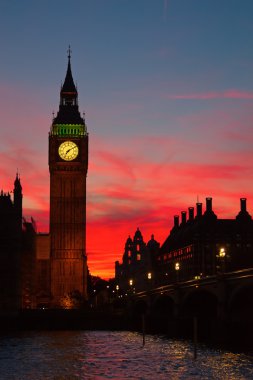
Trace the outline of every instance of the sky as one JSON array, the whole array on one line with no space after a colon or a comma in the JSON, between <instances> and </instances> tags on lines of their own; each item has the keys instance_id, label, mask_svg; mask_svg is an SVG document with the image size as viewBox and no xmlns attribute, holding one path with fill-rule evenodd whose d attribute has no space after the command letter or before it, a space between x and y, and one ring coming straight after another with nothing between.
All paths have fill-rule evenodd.
<instances>
[{"instance_id":1,"label":"sky","mask_svg":"<svg viewBox=\"0 0 253 380\"><path fill-rule=\"evenodd\" d=\"M89 135L89 165L87 181L87 247L88 263L91 274L106 278L114 277L114 260L121 261L126 240L139 227L147 243L152 233L162 245L173 226L173 217L199 202L205 207L205 197L213 197L213 210L221 218L234 218L240 210L240 197L246 197L248 210L253 216L253 0L21 0L0 0L0 37L1 55L0 66L1 116L0 139L0 189L12 191L16 170L20 172L24 198L24 214L28 221L31 216L36 220L39 232L48 232L49 206L48 135L53 113L58 111L60 86L65 77L67 65L67 49L71 44L72 56L72 72L78 88L80 112L85 112Z\"/></svg>"}]
</instances>

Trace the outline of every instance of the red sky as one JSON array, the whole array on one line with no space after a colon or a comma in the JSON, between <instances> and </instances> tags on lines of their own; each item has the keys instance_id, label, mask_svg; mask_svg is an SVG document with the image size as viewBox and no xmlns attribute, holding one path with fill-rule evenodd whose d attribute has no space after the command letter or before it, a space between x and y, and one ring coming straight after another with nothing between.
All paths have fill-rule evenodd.
<instances>
[{"instance_id":1,"label":"red sky","mask_svg":"<svg viewBox=\"0 0 253 380\"><path fill-rule=\"evenodd\" d=\"M239 212L240 197L248 198L248 210L253 215L253 37L253 0L236 1L164 0L87 1L77 0L75 8L70 1L61 0L61 18L57 1L23 2L4 2L0 14L0 35L2 51L0 66L1 119L0 142L0 189L12 190L17 168L21 175L24 197L24 213L27 218L34 217L41 232L48 230L49 199L48 140L52 111L58 110L60 83L64 80L67 64L67 48L71 43L73 76L78 85L80 112L85 111L90 143L87 185L87 244L88 262L91 273L103 277L114 277L114 260L121 260L126 239L139 227L146 243L153 232L160 244L166 239L173 222L173 216L195 205L197 199L205 204L205 197L213 197L213 209L219 217L233 218Z\"/></svg>"},{"instance_id":2,"label":"red sky","mask_svg":"<svg viewBox=\"0 0 253 380\"><path fill-rule=\"evenodd\" d=\"M253 117L251 93L244 96L239 92L228 90L228 94L234 93L232 100L230 95L221 102L219 96L196 95L197 101L192 95L187 98L170 95L168 102L177 102L188 108L187 101L198 102L200 97L203 108L185 115L177 114L171 122L176 124L175 128L169 126L171 133L166 133L160 130L143 132L145 125L139 125L138 131L128 134L121 130L117 133L106 135L90 130L90 141L89 166L87 181L87 244L88 262L91 273L106 278L114 276L114 260L121 260L125 242L129 234L133 235L138 226L141 230L145 241L149 241L152 232L160 243L164 241L173 223L173 216L195 205L197 199L205 204L205 197L213 196L213 208L219 217L235 217L239 210L240 197L248 197L248 208L253 216L253 157L252 153L253 139L252 127ZM37 111L28 115L30 121L25 138L17 128L13 134L8 129L2 132L2 142L0 174L3 190L12 190L16 167L21 173L24 197L24 212L27 217L33 216L37 222L39 231L48 231L49 190L49 177L47 159L47 132L50 126L50 118ZM24 111L16 115L11 115L12 125L25 125L28 116L24 105ZM7 99L3 103L2 120L7 123L11 113ZM90 108L87 128L94 118L97 125L98 119L103 117L103 112L94 114L96 110ZM117 110L113 116L119 118L121 110ZM122 118L122 124L134 123Z\"/></svg>"}]
</instances>

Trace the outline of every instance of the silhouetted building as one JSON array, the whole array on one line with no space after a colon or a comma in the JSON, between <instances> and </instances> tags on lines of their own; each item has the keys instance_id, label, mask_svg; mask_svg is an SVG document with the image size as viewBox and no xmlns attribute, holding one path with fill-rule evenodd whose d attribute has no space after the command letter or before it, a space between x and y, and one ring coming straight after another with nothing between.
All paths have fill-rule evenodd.
<instances>
[{"instance_id":1,"label":"silhouetted building","mask_svg":"<svg viewBox=\"0 0 253 380\"><path fill-rule=\"evenodd\" d=\"M169 235L160 248L153 236L146 246L138 228L133 239L127 238L122 264L116 261L115 266L115 279L120 288L127 290L131 289L137 291L147 289L151 286L159 286L175 282L201 278L238 270L249 268L253 266L253 221L247 210L246 198L240 198L240 211L234 219L219 219L212 209L212 198L206 198L206 208L203 214L202 209L202 203L196 203L196 211L193 206L188 208L188 216L186 211L181 211L181 219L178 214L174 216L174 225ZM150 281L146 281L149 273Z\"/></svg>"},{"instance_id":2,"label":"silhouetted building","mask_svg":"<svg viewBox=\"0 0 253 380\"><path fill-rule=\"evenodd\" d=\"M87 268L86 245L86 178L88 166L88 134L84 118L80 116L78 104L78 93L72 77L70 58L69 53L67 71L64 83L61 89L59 110L52 124L49 135L49 160L50 182L50 249L51 271L51 285L52 307L65 307L66 299L70 308L69 302L73 296L73 306L79 300L87 298Z\"/></svg>"},{"instance_id":3,"label":"silhouetted building","mask_svg":"<svg viewBox=\"0 0 253 380\"><path fill-rule=\"evenodd\" d=\"M16 312L21 308L30 308L35 306L35 297L34 276L36 256L34 242L36 230L34 221L28 222L22 217L22 188L19 175L17 174L14 183L13 197L10 193L5 193L1 190L0 199L0 211L1 215L0 222L0 314L7 313Z\"/></svg>"},{"instance_id":4,"label":"silhouetted building","mask_svg":"<svg viewBox=\"0 0 253 380\"><path fill-rule=\"evenodd\" d=\"M246 199L241 197L241 208L235 219L218 219L212 208L212 198L206 198L206 210L202 214L202 203L196 203L196 216L193 207L189 207L188 214L183 210L181 214L181 221L177 214L174 218L174 225L169 235L161 247L157 258L158 268L156 276L156 283L159 284L171 282L178 280L186 280L214 275L226 271L231 271L251 267L253 264L253 221L246 208Z\"/></svg>"},{"instance_id":5,"label":"silhouetted building","mask_svg":"<svg viewBox=\"0 0 253 380\"><path fill-rule=\"evenodd\" d=\"M12 200L10 193L4 193L2 189L0 196L0 212L1 216L0 221L0 312L8 312L17 311L21 306L21 283L20 262L22 243L22 188L20 183L20 179L17 174L14 184L14 200Z\"/></svg>"},{"instance_id":6,"label":"silhouetted building","mask_svg":"<svg viewBox=\"0 0 253 380\"><path fill-rule=\"evenodd\" d=\"M127 289L132 291L145 289L148 283L152 282L153 271L155 262L155 258L158 252L159 247L159 243L155 241L153 234L151 240L146 244L143 239L143 237L138 227L133 239L129 236L125 244L125 248L121 264L116 260L115 267L115 280L120 289L128 290Z\"/></svg>"},{"instance_id":7,"label":"silhouetted building","mask_svg":"<svg viewBox=\"0 0 253 380\"><path fill-rule=\"evenodd\" d=\"M36 268L36 235L37 231L35 222L31 217L31 221L29 222L23 217L22 234L22 241L21 264L21 282L22 302L21 307L24 309L30 309L36 307Z\"/></svg>"},{"instance_id":8,"label":"silhouetted building","mask_svg":"<svg viewBox=\"0 0 253 380\"><path fill-rule=\"evenodd\" d=\"M36 236L36 286L35 284L36 290L36 308L46 308L50 307L51 301L51 283L50 279L51 275L50 256L50 238L49 234L43 233L38 233Z\"/></svg>"}]
</instances>

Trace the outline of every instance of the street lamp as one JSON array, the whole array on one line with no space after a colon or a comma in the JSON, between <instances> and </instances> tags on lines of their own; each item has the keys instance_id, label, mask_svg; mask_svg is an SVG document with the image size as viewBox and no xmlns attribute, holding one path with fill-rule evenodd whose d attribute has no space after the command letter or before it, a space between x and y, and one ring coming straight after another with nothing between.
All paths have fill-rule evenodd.
<instances>
[{"instance_id":1,"label":"street lamp","mask_svg":"<svg viewBox=\"0 0 253 380\"><path fill-rule=\"evenodd\" d=\"M219 255L220 258L224 258L226 255L226 253L225 248L220 248Z\"/></svg>"},{"instance_id":2,"label":"street lamp","mask_svg":"<svg viewBox=\"0 0 253 380\"><path fill-rule=\"evenodd\" d=\"M131 278L129 281L129 285L132 286L133 284L133 280Z\"/></svg>"},{"instance_id":3,"label":"street lamp","mask_svg":"<svg viewBox=\"0 0 253 380\"><path fill-rule=\"evenodd\" d=\"M152 280L151 282L152 278L152 274L153 273L149 272L147 274L147 287L150 291L152 284Z\"/></svg>"},{"instance_id":4,"label":"street lamp","mask_svg":"<svg viewBox=\"0 0 253 380\"><path fill-rule=\"evenodd\" d=\"M176 276L176 280L178 283L179 277L180 263L178 262L175 263Z\"/></svg>"},{"instance_id":5,"label":"street lamp","mask_svg":"<svg viewBox=\"0 0 253 380\"><path fill-rule=\"evenodd\" d=\"M219 255L218 256L220 260L221 266L221 273L224 273L225 271L225 261L226 251L224 247L221 247L219 251Z\"/></svg>"}]
</instances>

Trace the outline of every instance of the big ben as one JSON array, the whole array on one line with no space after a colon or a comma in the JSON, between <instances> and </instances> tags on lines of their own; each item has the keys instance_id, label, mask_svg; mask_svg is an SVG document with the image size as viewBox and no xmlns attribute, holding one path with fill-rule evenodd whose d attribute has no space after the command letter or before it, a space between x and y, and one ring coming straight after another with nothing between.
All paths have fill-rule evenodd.
<instances>
[{"instance_id":1,"label":"big ben","mask_svg":"<svg viewBox=\"0 0 253 380\"><path fill-rule=\"evenodd\" d=\"M52 307L75 307L75 303L71 303L71 299L87 299L87 268L86 245L86 180L88 165L88 135L85 120L80 114L78 103L78 93L72 77L70 49L69 51L66 76L60 92L60 105L56 116L53 120L49 135L49 160L50 182L50 250L51 272L51 285Z\"/></svg>"}]
</instances>

